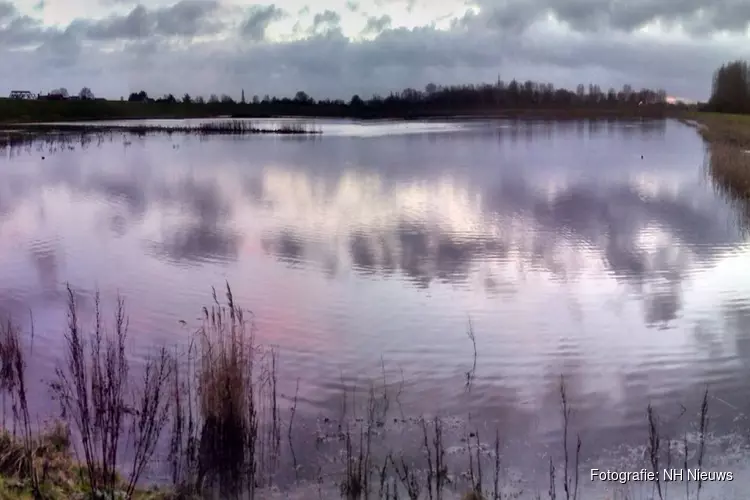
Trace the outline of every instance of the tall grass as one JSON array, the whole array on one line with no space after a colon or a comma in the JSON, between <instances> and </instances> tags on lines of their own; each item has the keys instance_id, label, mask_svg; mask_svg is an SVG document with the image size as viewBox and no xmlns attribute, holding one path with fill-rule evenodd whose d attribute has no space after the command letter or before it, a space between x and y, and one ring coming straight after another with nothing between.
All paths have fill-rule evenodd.
<instances>
[{"instance_id":1,"label":"tall grass","mask_svg":"<svg viewBox=\"0 0 750 500\"><path fill-rule=\"evenodd\" d=\"M6 467L10 464L16 464L12 467L18 473L27 476L31 481L33 491L39 495L39 479L35 462L35 455L33 451L35 445L32 433L32 427L27 396L26 375L26 363L20 338L20 331L8 320L0 329L0 390L11 395L12 411L14 419L13 435L16 436L16 430L15 423L20 421L22 435L23 453L12 453L5 456L3 462ZM9 436L5 435L6 445Z\"/></svg>"},{"instance_id":2,"label":"tall grass","mask_svg":"<svg viewBox=\"0 0 750 500\"><path fill-rule=\"evenodd\" d=\"M258 433L258 411L255 404L255 387L252 379L253 371L253 346L245 334L243 313L234 306L229 293L229 308L212 308L211 312L204 310L204 325L201 330L200 370L198 377L199 408L201 417L199 475L201 482L205 479L209 485L217 484L221 495L226 497L236 492L244 483L252 490L255 486L256 467L255 458Z\"/></svg>"},{"instance_id":3,"label":"tall grass","mask_svg":"<svg viewBox=\"0 0 750 500\"><path fill-rule=\"evenodd\" d=\"M170 450L173 483L178 491L204 495L215 492L222 498L232 498L244 495L254 498L256 489L269 483L278 465L281 443L281 431L277 387L277 353L275 349L264 350L255 344L252 322L245 318L245 312L234 303L231 288L227 285L225 305L219 304L214 290L214 306L203 309L202 322L181 369L176 370L174 379L172 431Z\"/></svg>"},{"instance_id":4,"label":"tall grass","mask_svg":"<svg viewBox=\"0 0 750 500\"><path fill-rule=\"evenodd\" d=\"M320 130L304 124L295 122L283 123L274 127L260 128L252 122L243 120L228 120L224 121L215 121L203 123L197 127L181 127L179 131L188 133L197 132L204 134L224 134L235 135L258 134L313 134L320 133Z\"/></svg>"},{"instance_id":5,"label":"tall grass","mask_svg":"<svg viewBox=\"0 0 750 500\"><path fill-rule=\"evenodd\" d=\"M712 143L708 150L709 172L717 188L726 194L733 200L747 201L750 197L750 154L739 148L723 143Z\"/></svg>"},{"instance_id":6,"label":"tall grass","mask_svg":"<svg viewBox=\"0 0 750 500\"><path fill-rule=\"evenodd\" d=\"M746 203L750 198L750 139L750 117L746 116L709 113L695 113L686 115L689 122L697 124L698 131L708 144L708 171L716 187L731 199ZM745 208L744 212L750 212Z\"/></svg>"},{"instance_id":7,"label":"tall grass","mask_svg":"<svg viewBox=\"0 0 750 500\"><path fill-rule=\"evenodd\" d=\"M569 438L571 410L568 399L565 382L563 377L561 377L560 386L560 397L562 421L563 443L564 468L563 473L563 489L565 494L566 500L577 500L579 486L578 482L579 478L579 468L580 454L582 443L580 435L577 435L577 441L575 450L573 472L570 471L570 452L568 440Z\"/></svg>"},{"instance_id":8,"label":"tall grass","mask_svg":"<svg viewBox=\"0 0 750 500\"><path fill-rule=\"evenodd\" d=\"M707 166L706 170L716 190L723 195L734 209L737 218L738 226L746 232L750 229L750 152L750 141L746 149L723 142L711 142L708 147Z\"/></svg>"}]
</instances>

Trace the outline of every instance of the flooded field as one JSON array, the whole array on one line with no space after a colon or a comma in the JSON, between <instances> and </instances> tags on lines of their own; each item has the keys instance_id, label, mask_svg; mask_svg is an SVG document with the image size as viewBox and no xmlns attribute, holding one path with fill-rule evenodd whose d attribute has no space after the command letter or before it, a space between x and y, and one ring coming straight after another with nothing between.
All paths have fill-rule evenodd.
<instances>
[{"instance_id":1,"label":"flooded field","mask_svg":"<svg viewBox=\"0 0 750 500\"><path fill-rule=\"evenodd\" d=\"M638 470L646 466L649 402L661 414L662 432L693 445L701 399L709 387L710 435L706 460L713 470L736 470L734 481L708 483L703 497L731 498L750 477L745 463L750 389L750 248L746 235L747 211L715 189L706 171L707 153L697 131L675 121L631 122L357 122L319 120L315 124L322 133L313 137L106 136L105 140L59 146L40 142L4 151L0 161L0 310L28 329L30 310L34 319L34 348L29 368L36 387L31 399L33 412L43 415L57 412L43 386L63 357L67 282L74 288L87 321L97 288L108 311L119 293L125 298L130 318L130 346L135 363L160 345L184 346L215 286L220 299L228 281L237 303L252 311L257 341L279 349L278 380L282 412L296 404L291 454L285 445L277 482L284 492L305 498L340 482L336 474L343 422L361 422L371 386L387 405L377 423L377 449L416 457L424 455L421 417L442 419L451 469L465 471L477 429L491 458L497 429L504 485L524 497L548 492L549 459L562 460L561 376L565 380L572 436L581 436L581 489L613 487L589 480L589 469Z\"/></svg>"}]
</instances>

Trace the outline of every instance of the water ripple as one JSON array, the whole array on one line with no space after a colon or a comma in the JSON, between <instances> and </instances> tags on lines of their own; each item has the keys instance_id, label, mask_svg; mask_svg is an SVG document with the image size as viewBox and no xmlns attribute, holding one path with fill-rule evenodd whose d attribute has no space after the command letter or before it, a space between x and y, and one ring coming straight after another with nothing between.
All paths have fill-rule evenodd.
<instances>
[{"instance_id":1,"label":"water ripple","mask_svg":"<svg viewBox=\"0 0 750 500\"><path fill-rule=\"evenodd\" d=\"M288 394L299 377L304 385L304 411L325 416L336 412L346 383L380 380L384 363L390 384L404 383L403 403L414 415L434 411L502 420L516 439L552 443L559 435L559 380L564 375L586 428L600 448L642 440L645 405L652 401L671 412L694 399L708 383L721 399L725 415L750 414L745 382L750 361L750 255L741 205L731 203L700 176L704 148L693 130L670 121L627 128L620 125L473 123L370 123L323 122L324 136L316 141L214 138L200 141L185 137L175 149L170 139L155 137L125 147L119 142L54 155L42 162L34 158L0 158L0 311L20 317L32 306L45 350L39 356L39 370L51 366L61 344L65 281L76 285L84 309L90 308L94 289L100 288L108 301L120 291L127 299L136 354L146 356L153 342L184 343L203 305L211 305L211 285L221 294L225 281L232 283L236 300L254 312L260 340L280 345L283 363L281 383ZM474 348L466 329L471 317L477 350L474 385L466 391L466 372L473 370Z\"/></svg>"}]
</instances>

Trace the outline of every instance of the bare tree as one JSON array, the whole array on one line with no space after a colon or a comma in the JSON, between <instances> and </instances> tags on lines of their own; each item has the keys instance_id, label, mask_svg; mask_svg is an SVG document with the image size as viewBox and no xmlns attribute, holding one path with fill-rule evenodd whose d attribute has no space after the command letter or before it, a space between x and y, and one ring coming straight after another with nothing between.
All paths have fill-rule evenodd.
<instances>
[{"instance_id":1,"label":"bare tree","mask_svg":"<svg viewBox=\"0 0 750 500\"><path fill-rule=\"evenodd\" d=\"M79 93L79 98L83 100L91 100L95 99L95 97L93 93L89 87L83 87Z\"/></svg>"}]
</instances>

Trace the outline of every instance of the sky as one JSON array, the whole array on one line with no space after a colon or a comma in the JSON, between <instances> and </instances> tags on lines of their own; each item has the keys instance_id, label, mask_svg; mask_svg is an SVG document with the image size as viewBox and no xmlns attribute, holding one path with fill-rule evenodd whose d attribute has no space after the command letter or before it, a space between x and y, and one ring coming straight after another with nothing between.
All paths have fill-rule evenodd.
<instances>
[{"instance_id":1,"label":"sky","mask_svg":"<svg viewBox=\"0 0 750 500\"><path fill-rule=\"evenodd\" d=\"M153 96L226 94L238 98L244 88L247 98L257 95L293 96L300 89L317 99L383 95L409 87L421 89L431 82L440 85L532 79L571 89L580 83L620 88L627 83L634 87L663 88L671 95L701 101L709 96L712 72L724 62L750 56L750 0L315 0L277 0L274 4L239 0L153 0L143 4L128 0L0 0L0 95L13 90L47 91L64 86L73 94L86 85L98 96L115 99L143 89Z\"/></svg>"}]
</instances>

